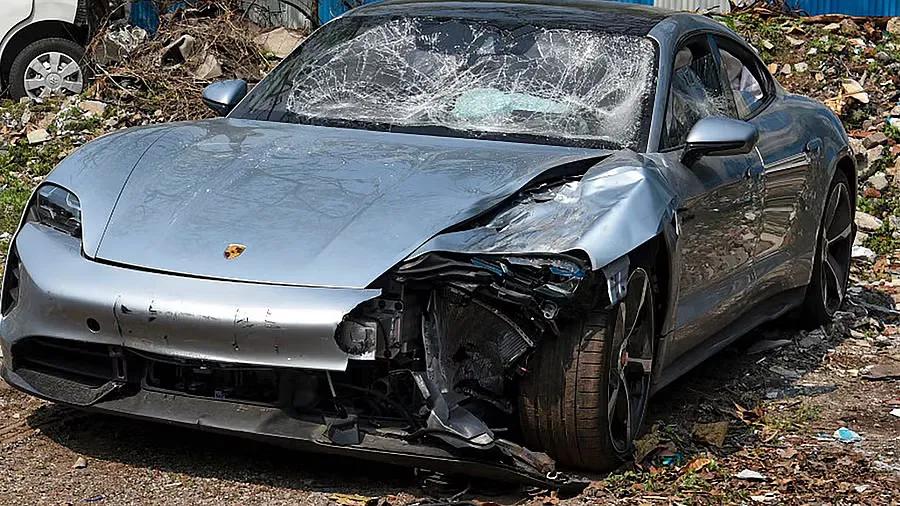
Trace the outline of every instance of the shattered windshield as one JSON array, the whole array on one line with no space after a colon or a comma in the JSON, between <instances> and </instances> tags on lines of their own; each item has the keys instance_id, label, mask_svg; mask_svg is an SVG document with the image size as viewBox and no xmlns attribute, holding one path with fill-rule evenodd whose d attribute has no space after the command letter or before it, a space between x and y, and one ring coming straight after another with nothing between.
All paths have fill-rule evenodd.
<instances>
[{"instance_id":1,"label":"shattered windshield","mask_svg":"<svg viewBox=\"0 0 900 506\"><path fill-rule=\"evenodd\" d=\"M468 19L353 16L337 20L317 32L252 92L231 117L431 133L449 132L476 137L516 137L551 143L636 147L654 82L655 47L648 38L579 29Z\"/></svg>"}]
</instances>

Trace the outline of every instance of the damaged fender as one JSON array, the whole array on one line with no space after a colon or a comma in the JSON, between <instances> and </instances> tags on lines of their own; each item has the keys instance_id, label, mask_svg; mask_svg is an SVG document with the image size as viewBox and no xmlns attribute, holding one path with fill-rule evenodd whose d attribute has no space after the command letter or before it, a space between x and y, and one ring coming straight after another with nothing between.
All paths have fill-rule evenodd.
<instances>
[{"instance_id":1,"label":"damaged fender","mask_svg":"<svg viewBox=\"0 0 900 506\"><path fill-rule=\"evenodd\" d=\"M553 185L547 184L520 192L513 200L473 227L438 235L424 244L413 253L412 258L432 252L446 252L470 254L556 254L581 250L589 257L593 271L606 266L659 234L672 219L676 208L676 197L667 184L662 173L651 164L646 164L641 155L631 151L619 151L592 167L579 179L565 180Z\"/></svg>"}]
</instances>

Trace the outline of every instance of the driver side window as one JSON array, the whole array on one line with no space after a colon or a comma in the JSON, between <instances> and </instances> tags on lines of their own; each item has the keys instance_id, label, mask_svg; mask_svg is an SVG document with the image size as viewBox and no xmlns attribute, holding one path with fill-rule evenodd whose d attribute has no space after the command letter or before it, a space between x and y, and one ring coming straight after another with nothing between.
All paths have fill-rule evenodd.
<instances>
[{"instance_id":1,"label":"driver side window","mask_svg":"<svg viewBox=\"0 0 900 506\"><path fill-rule=\"evenodd\" d=\"M707 35L689 40L676 54L668 101L664 134L662 138L662 149L676 148L683 145L690 130L701 119L712 116L736 117L737 115L730 90L726 93L721 75L719 62L710 48Z\"/></svg>"}]
</instances>

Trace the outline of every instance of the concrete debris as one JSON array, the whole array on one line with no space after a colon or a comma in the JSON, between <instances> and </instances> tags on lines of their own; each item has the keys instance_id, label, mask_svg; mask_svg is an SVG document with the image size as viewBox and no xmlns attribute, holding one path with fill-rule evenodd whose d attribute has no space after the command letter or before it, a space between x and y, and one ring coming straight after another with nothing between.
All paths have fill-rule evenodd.
<instances>
[{"instance_id":1,"label":"concrete debris","mask_svg":"<svg viewBox=\"0 0 900 506\"><path fill-rule=\"evenodd\" d=\"M888 137L882 132L876 132L862 139L862 143L865 148L868 149L878 146L881 146L888 142Z\"/></svg>"},{"instance_id":2,"label":"concrete debris","mask_svg":"<svg viewBox=\"0 0 900 506\"><path fill-rule=\"evenodd\" d=\"M78 456L76 460L72 466L72 469L82 469L87 467L87 463L86 459L82 456Z\"/></svg>"},{"instance_id":3,"label":"concrete debris","mask_svg":"<svg viewBox=\"0 0 900 506\"><path fill-rule=\"evenodd\" d=\"M882 220L863 211L857 211L855 219L855 222L858 228L864 231L874 231L878 230L884 225Z\"/></svg>"},{"instance_id":4,"label":"concrete debris","mask_svg":"<svg viewBox=\"0 0 900 506\"><path fill-rule=\"evenodd\" d=\"M281 27L258 36L254 40L258 45L262 46L264 50L272 54L278 58L284 58L290 54L303 40L303 36L285 28Z\"/></svg>"},{"instance_id":5,"label":"concrete debris","mask_svg":"<svg viewBox=\"0 0 900 506\"><path fill-rule=\"evenodd\" d=\"M867 104L870 102L870 98L868 94L860 83L854 79L848 78L843 81L842 86L845 93L848 97L858 101L863 104Z\"/></svg>"},{"instance_id":6,"label":"concrete debris","mask_svg":"<svg viewBox=\"0 0 900 506\"><path fill-rule=\"evenodd\" d=\"M98 116L102 116L107 108L107 104L103 102L92 100L87 100L79 102L78 107L85 113L89 115Z\"/></svg>"},{"instance_id":7,"label":"concrete debris","mask_svg":"<svg viewBox=\"0 0 900 506\"><path fill-rule=\"evenodd\" d=\"M223 73L222 67L214 55L210 54L207 54L195 73L197 78L203 80L212 80L221 77Z\"/></svg>"},{"instance_id":8,"label":"concrete debris","mask_svg":"<svg viewBox=\"0 0 900 506\"><path fill-rule=\"evenodd\" d=\"M748 469L745 469L735 475L735 478L742 480L761 481L766 481L767 479L764 475L757 471L752 470Z\"/></svg>"},{"instance_id":9,"label":"concrete debris","mask_svg":"<svg viewBox=\"0 0 900 506\"><path fill-rule=\"evenodd\" d=\"M872 175L866 182L872 187L880 191L884 190L888 187L889 183L885 173L879 171Z\"/></svg>"},{"instance_id":10,"label":"concrete debris","mask_svg":"<svg viewBox=\"0 0 900 506\"><path fill-rule=\"evenodd\" d=\"M51 136L47 130L43 128L33 130L27 133L27 139L30 144L38 144L43 143L50 139Z\"/></svg>"},{"instance_id":11,"label":"concrete debris","mask_svg":"<svg viewBox=\"0 0 900 506\"><path fill-rule=\"evenodd\" d=\"M852 246L851 257L857 260L865 260L869 262L873 262L877 257L876 253L872 250L866 247L862 246L855 245Z\"/></svg>"},{"instance_id":12,"label":"concrete debris","mask_svg":"<svg viewBox=\"0 0 900 506\"><path fill-rule=\"evenodd\" d=\"M162 58L162 63L183 63L191 59L195 55L196 38L186 33L180 37L163 49Z\"/></svg>"}]
</instances>

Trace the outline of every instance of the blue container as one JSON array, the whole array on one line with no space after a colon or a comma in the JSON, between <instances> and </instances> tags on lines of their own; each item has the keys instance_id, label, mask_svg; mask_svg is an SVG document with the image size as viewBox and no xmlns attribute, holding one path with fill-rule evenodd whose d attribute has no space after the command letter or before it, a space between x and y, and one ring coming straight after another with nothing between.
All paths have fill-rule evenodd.
<instances>
[{"instance_id":1,"label":"blue container","mask_svg":"<svg viewBox=\"0 0 900 506\"><path fill-rule=\"evenodd\" d=\"M130 18L130 24L134 26L139 27L147 31L150 36L154 35L158 29L160 22L158 6L154 0L134 0L131 5Z\"/></svg>"},{"instance_id":2,"label":"blue container","mask_svg":"<svg viewBox=\"0 0 900 506\"><path fill-rule=\"evenodd\" d=\"M790 0L790 4L812 15L825 14L844 14L858 16L900 16L900 0Z\"/></svg>"},{"instance_id":3,"label":"blue container","mask_svg":"<svg viewBox=\"0 0 900 506\"><path fill-rule=\"evenodd\" d=\"M381 0L318 0L318 11L319 23L323 24L353 8L360 6L364 4L374 3Z\"/></svg>"}]
</instances>

